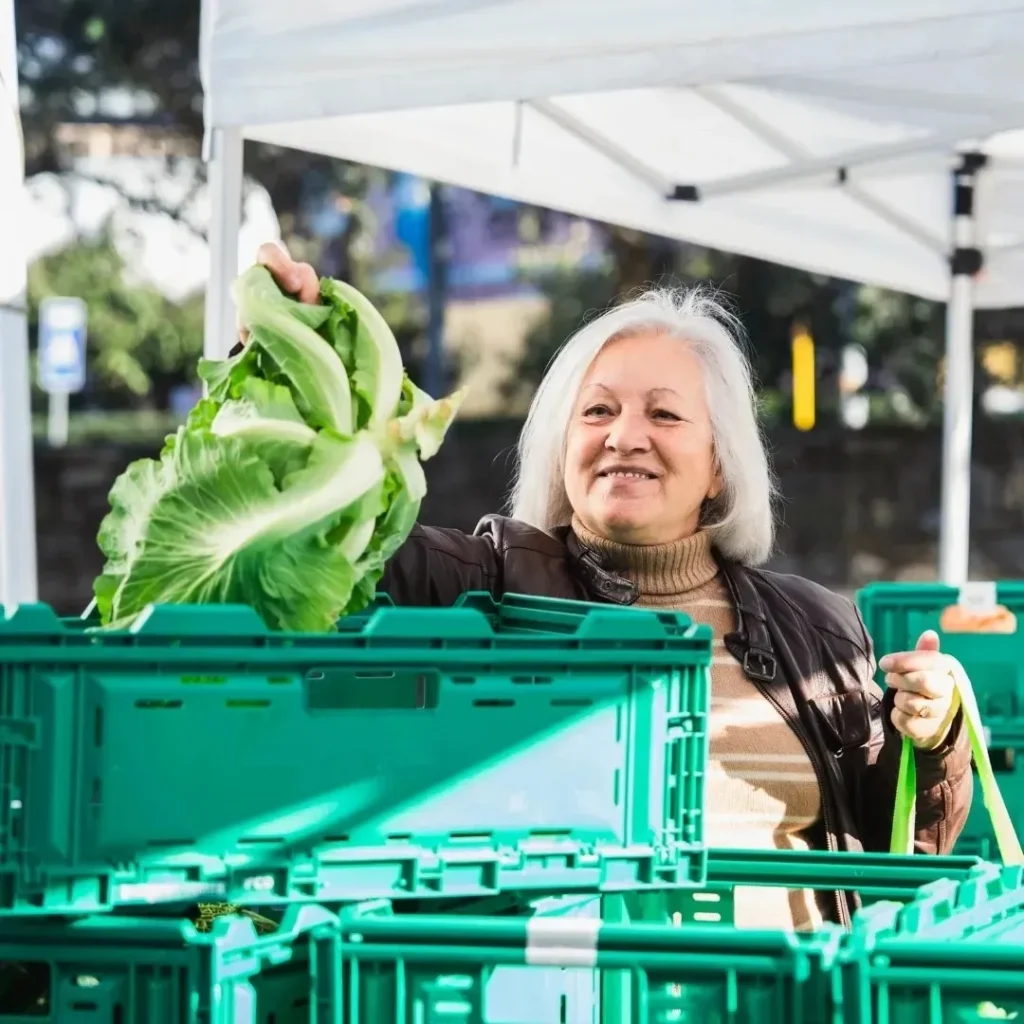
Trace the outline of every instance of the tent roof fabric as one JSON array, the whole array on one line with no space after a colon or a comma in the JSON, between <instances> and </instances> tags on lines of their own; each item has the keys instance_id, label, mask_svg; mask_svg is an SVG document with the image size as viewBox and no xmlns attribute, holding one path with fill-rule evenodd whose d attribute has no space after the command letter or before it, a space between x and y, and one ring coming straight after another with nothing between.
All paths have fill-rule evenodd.
<instances>
[{"instance_id":1,"label":"tent roof fabric","mask_svg":"<svg viewBox=\"0 0 1024 1024\"><path fill-rule=\"evenodd\" d=\"M205 0L201 51L208 127L240 126L249 138L364 162L718 248L943 300L949 292L952 174L958 147L985 151L992 158L979 180L978 237L988 256L976 289L977 306L1024 305L1024 131L1024 4L989 0L866 0L856 7L810 0L724 0L717 6L685 0L352 0Z\"/></svg>"}]
</instances>

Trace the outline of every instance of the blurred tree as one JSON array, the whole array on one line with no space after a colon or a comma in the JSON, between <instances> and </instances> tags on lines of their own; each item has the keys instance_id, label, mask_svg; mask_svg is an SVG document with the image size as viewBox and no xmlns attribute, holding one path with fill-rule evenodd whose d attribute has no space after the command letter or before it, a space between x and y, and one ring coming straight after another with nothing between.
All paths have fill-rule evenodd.
<instances>
[{"instance_id":1,"label":"blurred tree","mask_svg":"<svg viewBox=\"0 0 1024 1024\"><path fill-rule=\"evenodd\" d=\"M875 371L877 386L888 393L899 395L896 407L906 406L906 418L932 421L941 415L940 369L943 361L945 342L944 307L940 304L873 287L861 287L858 293L852 328L852 340L864 348Z\"/></svg>"},{"instance_id":2,"label":"blurred tree","mask_svg":"<svg viewBox=\"0 0 1024 1024\"><path fill-rule=\"evenodd\" d=\"M203 125L198 53L200 0L14 0L28 176L47 171L57 173L69 170L74 155L60 144L60 126L68 122L95 121L133 124L151 132L177 136L185 147L198 155ZM340 196L359 198L376 172L340 161L280 147L246 144L246 172L268 190L281 223L284 240L301 257L319 260L325 248L330 247L332 263L349 267L349 248L358 238L358 219L326 237L314 230L317 213ZM196 161L196 188L203 183L206 167Z\"/></svg>"},{"instance_id":3,"label":"blurred tree","mask_svg":"<svg viewBox=\"0 0 1024 1024\"><path fill-rule=\"evenodd\" d=\"M705 283L715 287L721 299L744 323L755 373L764 388L772 391L788 387L790 330L797 320L808 324L821 345L819 364L834 375L835 359L827 342L838 336L839 326L835 308L836 290L833 283L801 271L611 227L612 268L606 272L575 274L563 272L540 281L551 306L550 316L528 335L521 361L511 367L504 391L510 401L519 402L535 388L557 348L585 321L610 306L618 297L633 295L648 286L681 286Z\"/></svg>"},{"instance_id":4,"label":"blurred tree","mask_svg":"<svg viewBox=\"0 0 1024 1024\"><path fill-rule=\"evenodd\" d=\"M933 422L942 414L941 375L944 352L944 305L874 287L861 286L748 257L727 254L610 227L613 268L606 273L560 273L540 280L551 306L549 317L528 335L521 360L510 368L504 389L506 397L519 408L531 394L559 346L585 321L617 300L650 285L687 285L702 282L713 285L744 324L754 371L772 418L788 423L790 412L791 335L795 324L806 324L816 342L819 422L834 420L838 410L838 375L843 345L857 342L864 347L870 363L874 417L913 423ZM1024 333L1023 320L985 311L975 315L975 332L979 340ZM979 395L993 374L982 367L975 380Z\"/></svg>"},{"instance_id":5,"label":"blurred tree","mask_svg":"<svg viewBox=\"0 0 1024 1024\"><path fill-rule=\"evenodd\" d=\"M525 408L559 347L588 320L592 319L610 306L618 293L616 274L612 271L595 271L579 274L568 270L542 277L539 282L550 305L548 316L528 333L520 358L507 367L507 374L501 386L502 395L516 413Z\"/></svg>"},{"instance_id":6,"label":"blurred tree","mask_svg":"<svg viewBox=\"0 0 1024 1024\"><path fill-rule=\"evenodd\" d=\"M177 385L190 382L202 347L203 331L202 296L197 296L179 305L170 301L152 287L131 283L122 259L106 232L94 239L79 241L36 262L28 273L29 331L34 344L37 329L39 300L49 295L80 296L88 307L88 342L89 398L107 407L144 406L166 408L170 390Z\"/></svg>"}]
</instances>

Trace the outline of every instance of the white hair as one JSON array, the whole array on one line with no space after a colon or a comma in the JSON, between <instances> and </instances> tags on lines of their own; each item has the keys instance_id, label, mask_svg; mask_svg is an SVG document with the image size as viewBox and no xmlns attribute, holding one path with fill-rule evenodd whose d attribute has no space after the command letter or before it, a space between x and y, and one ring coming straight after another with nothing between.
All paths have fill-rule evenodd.
<instances>
[{"instance_id":1,"label":"white hair","mask_svg":"<svg viewBox=\"0 0 1024 1024\"><path fill-rule=\"evenodd\" d=\"M667 334L687 345L700 362L713 432L714 450L724 485L721 494L708 505L704 521L715 547L725 556L744 565L759 565L769 557L773 546L775 485L757 418L755 393L750 366L743 350L743 330L737 318L706 289L698 288L682 290L657 289L614 307L581 328L559 350L538 387L519 439L517 468L510 502L511 516L547 532L571 522L572 510L564 484L566 436L579 391L590 365L610 340L652 331Z\"/></svg>"}]
</instances>

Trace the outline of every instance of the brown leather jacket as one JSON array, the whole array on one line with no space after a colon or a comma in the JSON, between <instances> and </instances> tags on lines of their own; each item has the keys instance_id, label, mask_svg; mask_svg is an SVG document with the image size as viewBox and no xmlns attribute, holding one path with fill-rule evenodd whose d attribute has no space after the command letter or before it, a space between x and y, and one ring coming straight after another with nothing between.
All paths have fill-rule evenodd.
<instances>
[{"instance_id":1,"label":"brown leather jacket","mask_svg":"<svg viewBox=\"0 0 1024 1024\"><path fill-rule=\"evenodd\" d=\"M747 568L718 558L735 603L739 626L724 642L762 693L781 713L804 744L820 783L823 809L819 849L886 852L889 848L901 739L890 723L891 695L884 696L874 680L876 663L864 624L853 603L803 578ZM567 527L554 537L514 520L491 515L482 520L474 534L418 526L390 563L380 587L401 605L450 605L466 590L524 594L628 604L637 599L632 583L604 569L596 553L583 547ZM967 733L958 720L941 750L917 753L916 847L920 853L949 853L961 831L970 807L973 783ZM838 894L822 908L844 924L859 903L854 893Z\"/></svg>"}]
</instances>

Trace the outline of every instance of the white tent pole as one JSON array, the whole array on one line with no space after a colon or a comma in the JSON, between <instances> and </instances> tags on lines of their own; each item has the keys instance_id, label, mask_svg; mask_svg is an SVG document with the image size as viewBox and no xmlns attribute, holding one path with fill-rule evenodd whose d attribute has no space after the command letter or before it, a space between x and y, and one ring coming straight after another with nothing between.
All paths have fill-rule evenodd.
<instances>
[{"instance_id":1,"label":"white tent pole","mask_svg":"<svg viewBox=\"0 0 1024 1024\"><path fill-rule=\"evenodd\" d=\"M231 285L238 273L239 237L241 222L243 160L243 141L240 128L213 128L208 137L208 186L210 207L209 234L210 272L205 301L204 336L204 353L207 358L223 360L236 340L235 318L230 293Z\"/></svg>"},{"instance_id":2,"label":"white tent pole","mask_svg":"<svg viewBox=\"0 0 1024 1024\"><path fill-rule=\"evenodd\" d=\"M24 229L19 227L25 206L23 142L21 134L13 0L0 0L0 223L4 226L0 260L0 602L11 604L37 601L37 565L33 457L26 305L27 258Z\"/></svg>"},{"instance_id":3,"label":"white tent pole","mask_svg":"<svg viewBox=\"0 0 1024 1024\"><path fill-rule=\"evenodd\" d=\"M953 240L950 295L947 306L939 568L940 580L957 587L969 579L971 463L974 367L973 332L973 280L982 267L982 254L975 244L974 190L977 173L986 164L984 154L966 153L954 173Z\"/></svg>"}]
</instances>

